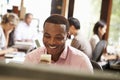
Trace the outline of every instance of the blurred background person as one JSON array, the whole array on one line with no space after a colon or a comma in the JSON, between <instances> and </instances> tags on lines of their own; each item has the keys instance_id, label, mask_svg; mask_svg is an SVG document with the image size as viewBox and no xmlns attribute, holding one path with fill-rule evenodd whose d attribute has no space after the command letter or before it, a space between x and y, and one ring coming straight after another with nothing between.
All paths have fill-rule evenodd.
<instances>
[{"instance_id":1,"label":"blurred background person","mask_svg":"<svg viewBox=\"0 0 120 80\"><path fill-rule=\"evenodd\" d=\"M0 26L0 50L1 48L0 54L2 54L15 51L17 50L13 48L8 48L11 47L13 44L14 46L14 30L17 25L19 21L19 19L17 15L13 13L5 13L7 14L3 15L2 20Z\"/></svg>"},{"instance_id":2,"label":"blurred background person","mask_svg":"<svg viewBox=\"0 0 120 80\"><path fill-rule=\"evenodd\" d=\"M26 13L25 16L24 21L21 21L18 25L15 30L15 41L26 42L32 42L36 39L37 35L37 30L36 26L34 26L32 25L33 15L30 13Z\"/></svg>"},{"instance_id":3,"label":"blurred background person","mask_svg":"<svg viewBox=\"0 0 120 80\"><path fill-rule=\"evenodd\" d=\"M96 46L99 42L104 40L105 42L104 38L106 31L107 27L105 22L101 20L99 21L97 21L95 25L94 24L93 33L94 33L92 37L90 38L90 42L92 47L93 53L94 51L95 50L96 51L95 49L97 48L95 48ZM107 49L107 43L105 43L104 42L105 46L103 46L103 44L104 43L100 43L101 45L100 47L99 45L99 47L96 53L97 54L99 55L99 53L97 53L99 51L100 52L99 50L102 50L102 47L101 46L105 47L103 49L102 54L100 53L99 59L100 58L98 61L98 62L103 68L104 69L109 69L110 63L111 65L110 60L114 60L117 61L120 57L119 55L115 54L111 54L111 55L107 52L106 47ZM93 58L95 57L97 56L93 56Z\"/></svg>"},{"instance_id":4,"label":"blurred background person","mask_svg":"<svg viewBox=\"0 0 120 80\"><path fill-rule=\"evenodd\" d=\"M101 20L99 22L98 20L94 26L93 31L93 35L90 39L90 43L92 48L92 52L95 48L97 43L101 40L103 40L104 36L106 32L107 27L105 22Z\"/></svg>"},{"instance_id":5,"label":"blurred background person","mask_svg":"<svg viewBox=\"0 0 120 80\"><path fill-rule=\"evenodd\" d=\"M71 46L72 46L82 51L83 51L90 59L92 55L92 51L91 46L89 42L84 36L81 32L80 29L80 23L78 19L73 17L71 17L68 19L70 26L69 27L69 31L70 35L73 35L75 37L72 39Z\"/></svg>"}]
</instances>

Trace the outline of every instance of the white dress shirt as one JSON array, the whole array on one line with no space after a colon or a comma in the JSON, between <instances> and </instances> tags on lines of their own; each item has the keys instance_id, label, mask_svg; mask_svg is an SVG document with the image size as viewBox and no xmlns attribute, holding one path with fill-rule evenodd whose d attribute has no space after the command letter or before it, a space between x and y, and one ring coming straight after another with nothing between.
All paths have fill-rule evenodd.
<instances>
[{"instance_id":1,"label":"white dress shirt","mask_svg":"<svg viewBox=\"0 0 120 80\"><path fill-rule=\"evenodd\" d=\"M6 40L5 41L5 36L2 28L0 24L0 49L5 48Z\"/></svg>"},{"instance_id":2,"label":"white dress shirt","mask_svg":"<svg viewBox=\"0 0 120 80\"><path fill-rule=\"evenodd\" d=\"M82 51L90 58L92 57L92 50L91 46L89 42L90 41L85 38L83 33L82 33L78 30L77 34L76 35L73 39L71 45L72 46Z\"/></svg>"},{"instance_id":3,"label":"white dress shirt","mask_svg":"<svg viewBox=\"0 0 120 80\"><path fill-rule=\"evenodd\" d=\"M37 37L37 30L36 26L34 26L30 25L32 24L28 25L23 21L21 21L18 25L15 30L15 40L33 40L34 41Z\"/></svg>"}]
</instances>

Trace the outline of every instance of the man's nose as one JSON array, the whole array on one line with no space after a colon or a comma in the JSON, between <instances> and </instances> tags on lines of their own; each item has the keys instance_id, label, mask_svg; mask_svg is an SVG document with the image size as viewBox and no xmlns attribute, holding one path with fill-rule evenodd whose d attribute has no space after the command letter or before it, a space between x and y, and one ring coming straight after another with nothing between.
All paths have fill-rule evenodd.
<instances>
[{"instance_id":1,"label":"man's nose","mask_svg":"<svg viewBox=\"0 0 120 80\"><path fill-rule=\"evenodd\" d=\"M52 38L49 40L49 44L54 44L55 43L55 39L53 38Z\"/></svg>"}]
</instances>

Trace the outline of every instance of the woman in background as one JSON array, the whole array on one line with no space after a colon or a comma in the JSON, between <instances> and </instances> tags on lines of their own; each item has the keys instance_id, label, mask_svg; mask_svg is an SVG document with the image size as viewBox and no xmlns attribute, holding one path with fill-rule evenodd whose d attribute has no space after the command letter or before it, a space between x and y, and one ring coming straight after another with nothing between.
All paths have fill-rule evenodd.
<instances>
[{"instance_id":1,"label":"woman in background","mask_svg":"<svg viewBox=\"0 0 120 80\"><path fill-rule=\"evenodd\" d=\"M9 13L5 14L2 18L2 20L0 26L0 55L10 52L16 51L17 50L13 48L9 48L14 44L14 36L13 38L14 34L13 35L14 31L14 30L17 25L19 21L19 19L17 15L13 13Z\"/></svg>"},{"instance_id":2,"label":"woman in background","mask_svg":"<svg viewBox=\"0 0 120 80\"><path fill-rule=\"evenodd\" d=\"M93 29L94 34L91 38L90 41L92 48L92 50L94 50L97 44L100 40L104 40L104 38L106 31L106 27L107 29L106 23L102 21L98 21L95 25ZM110 66L108 62L108 60L118 60L120 57L120 55L116 55L112 54L114 55L109 55L106 50L107 46L107 44L103 51L106 51L104 52L103 53L100 57L99 65L100 64L101 65L103 69L109 69L109 65ZM101 64L104 62L106 64Z\"/></svg>"},{"instance_id":3,"label":"woman in background","mask_svg":"<svg viewBox=\"0 0 120 80\"><path fill-rule=\"evenodd\" d=\"M94 35L91 37L90 42L92 48L92 52L93 51L96 45L99 41L103 39L106 32L106 27L107 29L106 23L103 21L101 20L97 22L96 23L93 29L93 31Z\"/></svg>"}]
</instances>

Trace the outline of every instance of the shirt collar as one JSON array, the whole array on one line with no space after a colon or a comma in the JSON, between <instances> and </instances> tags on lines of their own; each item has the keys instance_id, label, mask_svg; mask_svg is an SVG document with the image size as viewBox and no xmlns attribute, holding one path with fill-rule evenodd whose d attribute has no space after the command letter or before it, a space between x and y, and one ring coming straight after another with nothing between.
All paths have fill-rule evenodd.
<instances>
[{"instance_id":1,"label":"shirt collar","mask_svg":"<svg viewBox=\"0 0 120 80\"><path fill-rule=\"evenodd\" d=\"M67 56L68 47L69 46L65 45L65 48L62 53L60 57L60 58L65 59Z\"/></svg>"}]
</instances>

